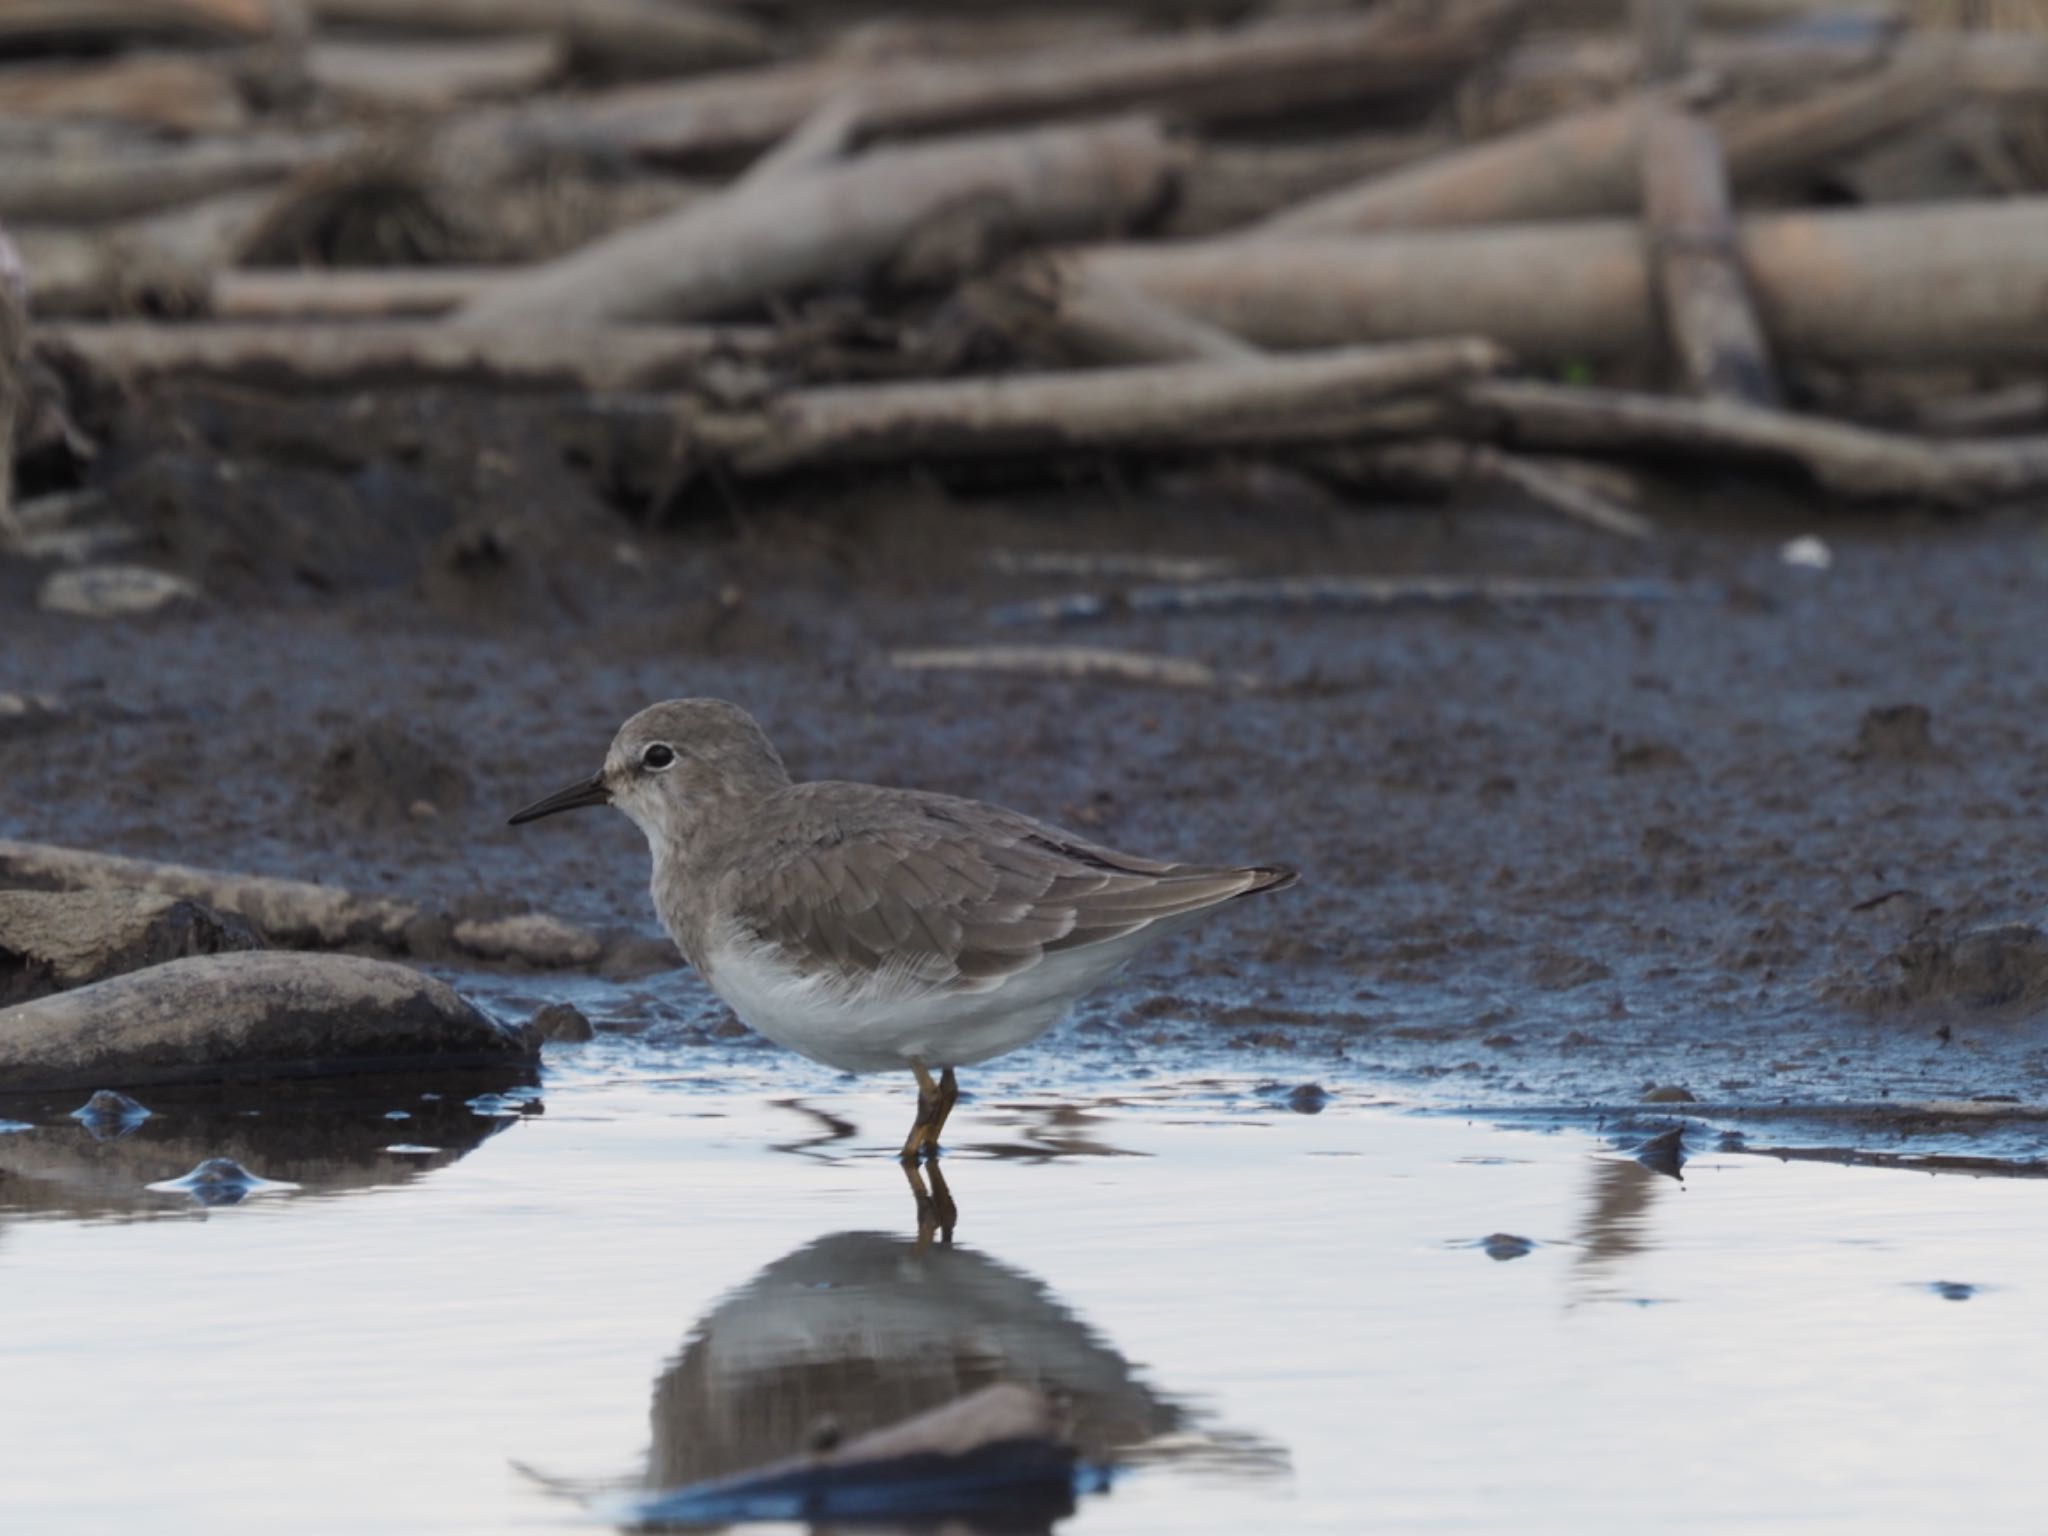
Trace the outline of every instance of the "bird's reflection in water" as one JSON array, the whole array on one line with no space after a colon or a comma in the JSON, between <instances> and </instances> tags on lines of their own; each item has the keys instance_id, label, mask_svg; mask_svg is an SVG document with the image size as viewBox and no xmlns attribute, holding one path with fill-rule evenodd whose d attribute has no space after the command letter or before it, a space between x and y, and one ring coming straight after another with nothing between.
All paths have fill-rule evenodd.
<instances>
[{"instance_id":1,"label":"bird's reflection in water","mask_svg":"<svg viewBox=\"0 0 2048 1536\"><path fill-rule=\"evenodd\" d=\"M934 1165L910 1174L921 1227L918 1236L852 1230L820 1237L776 1261L717 1304L699 1323L655 1385L647 1485L664 1490L724 1477L906 1420L1000 1381L1037 1388L1057 1403L1080 1461L1101 1468L1140 1459L1202 1460L1216 1469L1267 1474L1287 1468L1285 1452L1253 1437L1210 1431L1185 1407L1143 1382L1134 1366L1033 1275L944 1237L958 1211L944 1177ZM954 1529L991 1529L984 1520ZM1025 1528L1050 1528L1044 1517Z\"/></svg>"},{"instance_id":2,"label":"bird's reflection in water","mask_svg":"<svg viewBox=\"0 0 2048 1536\"><path fill-rule=\"evenodd\" d=\"M1573 1290L1583 1300L1609 1299L1616 1294L1626 1261L1650 1249L1649 1214L1661 1189L1678 1186L1678 1179L1651 1169L1633 1157L1604 1156L1593 1159L1589 1206L1577 1236L1579 1245Z\"/></svg>"}]
</instances>

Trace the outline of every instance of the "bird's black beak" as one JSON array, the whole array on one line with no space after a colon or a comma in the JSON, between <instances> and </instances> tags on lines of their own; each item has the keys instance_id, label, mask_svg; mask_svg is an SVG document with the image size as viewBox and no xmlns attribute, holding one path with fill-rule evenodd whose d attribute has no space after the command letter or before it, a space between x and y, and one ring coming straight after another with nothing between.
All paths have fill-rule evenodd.
<instances>
[{"instance_id":1,"label":"bird's black beak","mask_svg":"<svg viewBox=\"0 0 2048 1536\"><path fill-rule=\"evenodd\" d=\"M610 804L611 796L600 772L585 780L577 782L525 807L510 817L509 824L516 826L568 810Z\"/></svg>"}]
</instances>

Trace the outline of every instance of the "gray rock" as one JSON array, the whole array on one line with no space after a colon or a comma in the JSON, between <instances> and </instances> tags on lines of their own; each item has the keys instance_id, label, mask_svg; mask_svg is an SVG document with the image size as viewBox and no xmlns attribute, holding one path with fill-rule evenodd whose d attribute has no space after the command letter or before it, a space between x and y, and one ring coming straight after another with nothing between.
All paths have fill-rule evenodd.
<instances>
[{"instance_id":1,"label":"gray rock","mask_svg":"<svg viewBox=\"0 0 2048 1536\"><path fill-rule=\"evenodd\" d=\"M262 937L241 917L222 913L194 900L141 892L88 890L80 891L0 891L0 1008L182 957L265 947Z\"/></svg>"},{"instance_id":2,"label":"gray rock","mask_svg":"<svg viewBox=\"0 0 2048 1536\"><path fill-rule=\"evenodd\" d=\"M574 1043L587 1042L594 1038L594 1029L589 1019L573 1005L559 1002L545 1005L535 1013L528 1026L529 1032L539 1040Z\"/></svg>"},{"instance_id":3,"label":"gray rock","mask_svg":"<svg viewBox=\"0 0 2048 1536\"><path fill-rule=\"evenodd\" d=\"M510 1065L530 1059L533 1051L523 1032L498 1025L444 984L403 966L354 956L264 951L184 958L0 1011L0 1088L153 1084Z\"/></svg>"},{"instance_id":4,"label":"gray rock","mask_svg":"<svg viewBox=\"0 0 2048 1536\"><path fill-rule=\"evenodd\" d=\"M154 613L171 606L195 603L200 596L199 589L185 577L139 565L107 564L60 570L46 579L38 595L38 605L46 611L96 618L133 616Z\"/></svg>"}]
</instances>

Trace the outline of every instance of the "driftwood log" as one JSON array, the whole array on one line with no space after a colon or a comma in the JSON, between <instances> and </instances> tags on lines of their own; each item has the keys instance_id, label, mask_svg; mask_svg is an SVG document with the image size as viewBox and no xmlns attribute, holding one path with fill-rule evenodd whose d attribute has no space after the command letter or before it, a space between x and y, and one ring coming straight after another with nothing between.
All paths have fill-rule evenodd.
<instances>
[{"instance_id":1,"label":"driftwood log","mask_svg":"<svg viewBox=\"0 0 2048 1536\"><path fill-rule=\"evenodd\" d=\"M518 96L554 84L567 69L568 53L560 38L544 35L441 42L414 40L403 44L359 38L317 38L307 48L304 65L312 83L346 103L438 111L466 102Z\"/></svg>"},{"instance_id":2,"label":"driftwood log","mask_svg":"<svg viewBox=\"0 0 2048 1536\"><path fill-rule=\"evenodd\" d=\"M209 313L221 320L347 319L362 320L438 317L446 315L503 280L507 273L499 269L456 267L275 270L234 269L221 271L211 282Z\"/></svg>"},{"instance_id":3,"label":"driftwood log","mask_svg":"<svg viewBox=\"0 0 2048 1536\"><path fill-rule=\"evenodd\" d=\"M559 324L716 317L770 297L791 296L830 281L866 278L943 219L966 217L990 233L963 241L969 262L983 257L988 239L1024 243L1079 239L1127 229L1155 211L1164 197L1180 153L1151 119L1126 118L1097 124L963 138L877 151L800 178L776 177L688 207L676 215L629 229L499 284L462 308L462 317L489 324L512 319Z\"/></svg>"},{"instance_id":4,"label":"driftwood log","mask_svg":"<svg viewBox=\"0 0 2048 1536\"><path fill-rule=\"evenodd\" d=\"M330 132L308 135L264 133L170 147L149 142L94 145L80 152L11 157L0 169L0 216L14 221L54 224L89 223L132 216L179 205L223 191L279 182L296 173L346 154L359 142L352 132Z\"/></svg>"},{"instance_id":5,"label":"driftwood log","mask_svg":"<svg viewBox=\"0 0 2048 1536\"><path fill-rule=\"evenodd\" d=\"M759 26L731 12L692 5L683 0L307 0L315 19L387 32L482 36L541 34L559 41L579 65L613 76L679 75L761 62L773 52L769 37Z\"/></svg>"},{"instance_id":6,"label":"driftwood log","mask_svg":"<svg viewBox=\"0 0 2048 1536\"><path fill-rule=\"evenodd\" d=\"M213 273L234 260L250 232L259 225L271 200L265 191L229 192L141 218L86 226L26 226L18 232L27 264L35 312L42 318L148 314L162 317L200 313L206 306Z\"/></svg>"},{"instance_id":7,"label":"driftwood log","mask_svg":"<svg viewBox=\"0 0 2048 1536\"><path fill-rule=\"evenodd\" d=\"M19 119L68 119L108 121L180 133L230 132L243 127L248 115L233 66L214 56L171 53L140 53L89 64L70 62L23 64L0 68L0 117Z\"/></svg>"},{"instance_id":8,"label":"driftwood log","mask_svg":"<svg viewBox=\"0 0 2048 1536\"><path fill-rule=\"evenodd\" d=\"M1873 28L1845 35L1811 31L1796 36L1730 35L1697 37L1691 54L1697 70L1742 92L1783 99L1810 93L1818 86L1894 67L1932 61L1954 68L1962 92L1999 102L2038 97L2048 76L2048 37L2036 32L1956 31L1917 27L1902 33ZM1633 40L1546 33L1516 48L1486 79L1484 92L1468 96L1463 120L1474 134L1497 134L1524 128L1569 108L1597 104L1633 91L1643 74L1641 50Z\"/></svg>"},{"instance_id":9,"label":"driftwood log","mask_svg":"<svg viewBox=\"0 0 2048 1536\"><path fill-rule=\"evenodd\" d=\"M252 42L270 36L278 23L272 0L11 0L0 8L0 43L19 45L84 39L103 43L151 39Z\"/></svg>"},{"instance_id":10,"label":"driftwood log","mask_svg":"<svg viewBox=\"0 0 2048 1536\"><path fill-rule=\"evenodd\" d=\"M674 85L631 88L528 111L483 114L450 127L452 138L466 146L455 159L472 158L477 140L547 137L586 147L601 144L658 162L687 163L745 157L778 142L831 97L852 89L864 103L863 130L870 135L899 136L1146 108L1204 124L1248 121L1447 87L1489 54L1522 9L1519 0L1462 0L1438 8L1378 7L1369 12L1294 19L1236 31L1099 42L992 60L867 64L830 57Z\"/></svg>"},{"instance_id":11,"label":"driftwood log","mask_svg":"<svg viewBox=\"0 0 2048 1536\"><path fill-rule=\"evenodd\" d=\"M1649 114L1669 107L1670 93L1656 91L1432 157L1276 214L1252 231L1263 236L1293 236L1580 217L1631 211L1639 205L1644 124ZM1726 145L1729 177L1739 184L1753 184L1827 162L1907 128L1958 98L1962 85L1951 54L1915 52L1875 77L1853 79L1784 105L1731 109L1715 118Z\"/></svg>"},{"instance_id":12,"label":"driftwood log","mask_svg":"<svg viewBox=\"0 0 2048 1536\"><path fill-rule=\"evenodd\" d=\"M1329 441L1354 434L1358 416L1401 396L1433 396L1498 369L1505 357L1487 341L1454 339L1383 348L1343 349L1297 357L1170 364L990 378L834 386L789 391L756 410L685 412L682 426L692 446L736 476L767 476L849 464L959 460L1125 450L1205 451L1219 442L1278 444Z\"/></svg>"},{"instance_id":13,"label":"driftwood log","mask_svg":"<svg viewBox=\"0 0 2048 1536\"><path fill-rule=\"evenodd\" d=\"M1754 310L1736 246L1735 223L1720 144L1713 127L1698 114L1675 105L1652 106L1644 123L1642 164L1644 229L1652 286L1679 377L1694 394L1772 406L1780 401L1767 342Z\"/></svg>"},{"instance_id":14,"label":"driftwood log","mask_svg":"<svg viewBox=\"0 0 2048 1536\"><path fill-rule=\"evenodd\" d=\"M1256 345L1284 349L1399 340L1466 331L1492 337L1525 362L1557 363L1650 358L1656 345L1655 313L1640 230L1631 222L1598 222L1391 233L1369 237L1205 242L1174 247L1109 246L1071 258ZM2048 247L2048 197L1837 212L1754 215L1742 221L1738 248L1775 351L1786 362L1840 365L2035 362L2048 352L2048 320L2039 279L2040 252Z\"/></svg>"},{"instance_id":15,"label":"driftwood log","mask_svg":"<svg viewBox=\"0 0 2048 1536\"><path fill-rule=\"evenodd\" d=\"M962 311L1003 337L1019 355L1042 366L1155 363L1181 361L1224 361L1264 356L1260 348L1156 300L1113 277L1072 264L1031 256L964 287L956 297Z\"/></svg>"}]
</instances>

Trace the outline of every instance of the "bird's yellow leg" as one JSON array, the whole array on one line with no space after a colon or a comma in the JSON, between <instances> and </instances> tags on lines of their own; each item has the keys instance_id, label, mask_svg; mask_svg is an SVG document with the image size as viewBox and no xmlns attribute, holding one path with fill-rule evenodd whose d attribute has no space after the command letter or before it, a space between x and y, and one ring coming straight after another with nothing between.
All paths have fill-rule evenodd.
<instances>
[{"instance_id":1,"label":"bird's yellow leg","mask_svg":"<svg viewBox=\"0 0 2048 1536\"><path fill-rule=\"evenodd\" d=\"M909 1062L918 1082L919 1096L917 1115L899 1156L906 1163L916 1163L922 1148L931 1135L930 1125L938 1103L940 1090L921 1061L913 1059Z\"/></svg>"},{"instance_id":2,"label":"bird's yellow leg","mask_svg":"<svg viewBox=\"0 0 2048 1536\"><path fill-rule=\"evenodd\" d=\"M948 1066L943 1072L936 1089L933 1115L926 1136L930 1156L936 1160L940 1150L940 1137L949 1116L959 1099L959 1089L954 1069Z\"/></svg>"}]
</instances>

